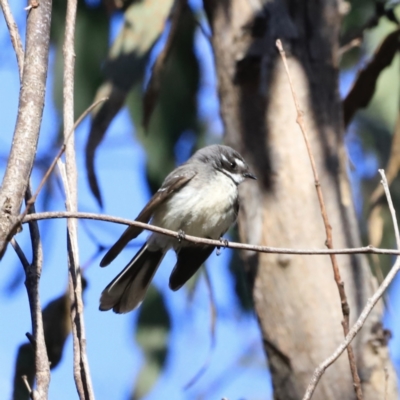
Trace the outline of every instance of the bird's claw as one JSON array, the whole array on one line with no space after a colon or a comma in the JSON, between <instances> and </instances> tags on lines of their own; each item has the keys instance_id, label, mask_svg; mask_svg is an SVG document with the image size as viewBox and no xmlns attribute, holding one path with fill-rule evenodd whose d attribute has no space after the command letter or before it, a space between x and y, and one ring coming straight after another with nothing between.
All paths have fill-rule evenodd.
<instances>
[{"instance_id":1,"label":"bird's claw","mask_svg":"<svg viewBox=\"0 0 400 400\"><path fill-rule=\"evenodd\" d=\"M219 239L223 246L224 247L228 247L229 243L230 242L226 239L222 237L219 238L221 239Z\"/></svg>"},{"instance_id":2,"label":"bird's claw","mask_svg":"<svg viewBox=\"0 0 400 400\"><path fill-rule=\"evenodd\" d=\"M178 232L178 234L177 238L180 244L183 240L184 240L186 235L184 231L180 229Z\"/></svg>"},{"instance_id":3,"label":"bird's claw","mask_svg":"<svg viewBox=\"0 0 400 400\"><path fill-rule=\"evenodd\" d=\"M229 242L228 240L223 238L224 237L220 237L221 246L217 246L216 254L218 257L221 253L221 247L228 247Z\"/></svg>"}]
</instances>

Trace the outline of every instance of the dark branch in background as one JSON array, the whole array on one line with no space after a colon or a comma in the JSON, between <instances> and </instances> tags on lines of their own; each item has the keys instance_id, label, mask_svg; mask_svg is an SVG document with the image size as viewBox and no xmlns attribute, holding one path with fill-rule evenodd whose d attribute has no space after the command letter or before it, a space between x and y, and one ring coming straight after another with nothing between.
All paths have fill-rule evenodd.
<instances>
[{"instance_id":1,"label":"dark branch in background","mask_svg":"<svg viewBox=\"0 0 400 400\"><path fill-rule=\"evenodd\" d=\"M181 233L140 222L122 218L100 214L80 212L42 212L28 215L23 219L22 224L27 223L33 220L58 219L69 218L96 220L130 226L134 226L139 227L145 230L162 234L196 244L203 244L213 246L217 248L227 248L252 251L263 253L303 255L320 255L343 254L375 254L400 255L400 250L385 249L381 249L369 246L355 248L337 249L301 249L281 248L246 244L234 242L230 242L226 240L221 241L188 235L181 239Z\"/></svg>"},{"instance_id":2,"label":"dark branch in background","mask_svg":"<svg viewBox=\"0 0 400 400\"><path fill-rule=\"evenodd\" d=\"M0 260L3 255L10 239L15 232L10 232L11 228L15 227L15 219L18 215L28 184L36 152L44 104L48 62L48 55L50 35L51 9L51 0L41 0L40 7L30 10L27 20L26 39L26 48L22 81L19 99L18 115L10 154L0 192Z\"/></svg>"},{"instance_id":3,"label":"dark branch in background","mask_svg":"<svg viewBox=\"0 0 400 400\"><path fill-rule=\"evenodd\" d=\"M92 400L94 397L86 351L86 342L83 313L81 270L79 264L79 257L77 233L77 220L69 219L67 223L67 237L69 284L70 311L73 339L74 367L74 378L78 393L81 400ZM66 142L65 155L66 159L65 174L61 174L64 183L66 198L66 209L73 212L77 210L77 171L74 144L74 132L74 72L75 60L74 41L77 6L77 0L68 0L67 5L65 31L65 37L63 49L64 63L63 90L63 106L64 138ZM59 166L63 164L58 160Z\"/></svg>"},{"instance_id":4,"label":"dark branch in background","mask_svg":"<svg viewBox=\"0 0 400 400\"><path fill-rule=\"evenodd\" d=\"M147 130L151 116L156 105L161 87L161 79L164 68L172 47L176 34L179 21L185 6L187 5L187 0L176 0L172 10L170 20L170 31L167 40L163 49L159 54L153 66L150 79L143 97L143 126L145 130Z\"/></svg>"},{"instance_id":5,"label":"dark branch in background","mask_svg":"<svg viewBox=\"0 0 400 400\"><path fill-rule=\"evenodd\" d=\"M385 7L385 1L377 0L375 3L375 11L373 15L358 29L351 32L341 39L341 47L347 46L351 42L357 39L362 41L365 31L373 28L378 26L379 22L382 17L386 17L389 21L393 22L399 26L399 22L394 12L395 7L400 3L397 1L390 2L391 4L387 7Z\"/></svg>"},{"instance_id":6,"label":"dark branch in background","mask_svg":"<svg viewBox=\"0 0 400 400\"><path fill-rule=\"evenodd\" d=\"M358 109L364 108L368 105L374 94L377 81L382 71L391 64L394 57L397 53L399 46L400 29L398 29L386 37L375 52L370 62L359 72L355 81L351 89L343 102L344 125L347 126Z\"/></svg>"},{"instance_id":7,"label":"dark branch in background","mask_svg":"<svg viewBox=\"0 0 400 400\"><path fill-rule=\"evenodd\" d=\"M24 61L24 52L21 39L18 30L18 28L12 14L7 0L0 0L0 5L2 9L3 13L10 35L11 41L15 51L18 65L19 71L20 82L22 82L23 71Z\"/></svg>"},{"instance_id":8,"label":"dark branch in background","mask_svg":"<svg viewBox=\"0 0 400 400\"><path fill-rule=\"evenodd\" d=\"M50 369L44 333L43 320L39 292L39 284L42 271L43 255L41 240L37 221L30 221L29 226L32 248L32 263L29 267L25 269L26 277L25 285L27 290L29 300L32 324L32 329L35 354L35 365L36 387L33 391L33 396L34 400L47 400L48 396L48 391L50 380ZM27 202L31 197L31 189L29 184L27 190L25 197ZM31 205L28 212L34 214L36 211L34 205Z\"/></svg>"},{"instance_id":9,"label":"dark branch in background","mask_svg":"<svg viewBox=\"0 0 400 400\"><path fill-rule=\"evenodd\" d=\"M318 173L303 119L303 114L300 108L291 77L284 50L281 42L278 38L276 44L282 59L288 78L297 113L297 117L296 121L300 128L303 135L311 165L317 194L326 235L326 245L329 249L333 249L332 227L331 227L327 213ZM350 310L343 282L340 273L336 255L332 254L330 256L333 271L334 279L337 285L340 298L343 317L342 325L345 336L349 333L349 320ZM357 400L362 400L363 396L362 393L361 384L357 369L353 348L349 345L347 349L352 377Z\"/></svg>"},{"instance_id":10,"label":"dark branch in background","mask_svg":"<svg viewBox=\"0 0 400 400\"><path fill-rule=\"evenodd\" d=\"M398 256L393 266L386 277L372 297L369 298L366 305L360 315L358 319L349 332L344 340L331 356L321 363L315 371L304 396L302 400L310 400L320 379L328 367L334 363L339 357L361 329L371 311L387 289L400 269L400 257ZM384 188L393 222L398 250L400 250L400 245L399 232L396 215L393 205L385 174L383 170L379 170L382 177L382 184Z\"/></svg>"}]
</instances>

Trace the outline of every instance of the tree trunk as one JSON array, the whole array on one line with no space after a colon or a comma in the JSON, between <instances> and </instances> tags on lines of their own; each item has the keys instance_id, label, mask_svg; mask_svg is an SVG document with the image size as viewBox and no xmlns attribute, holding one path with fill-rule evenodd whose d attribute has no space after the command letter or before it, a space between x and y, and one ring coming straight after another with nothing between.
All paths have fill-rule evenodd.
<instances>
[{"instance_id":1,"label":"tree trunk","mask_svg":"<svg viewBox=\"0 0 400 400\"><path fill-rule=\"evenodd\" d=\"M309 138L316 161L328 214L333 230L333 243L335 247L359 246L359 234L347 177L342 137L343 132L341 103L338 92L338 34L341 20L335 0L300 1L249 0L203 0L210 23L218 77L221 112L225 127L227 143L240 151L259 178L258 185L243 183L239 227L242 241L255 244L296 248L323 248L326 237L309 159L301 132L296 122L296 111L287 77L275 45L277 37L282 40L288 56L289 68L305 119ZM272 375L275 399L301 399L316 366L331 354L343 339L341 304L329 256L298 256L248 253L243 255L246 269L250 278L256 310ZM388 399L397 399L396 375L390 362L383 329L381 324L382 306L378 306L353 344L365 399L383 398L385 386L385 367L389 368ZM357 317L376 286L365 256L339 256L338 260L350 307L351 323ZM355 397L347 354L343 355L326 371L312 399L351 399Z\"/></svg>"}]
</instances>

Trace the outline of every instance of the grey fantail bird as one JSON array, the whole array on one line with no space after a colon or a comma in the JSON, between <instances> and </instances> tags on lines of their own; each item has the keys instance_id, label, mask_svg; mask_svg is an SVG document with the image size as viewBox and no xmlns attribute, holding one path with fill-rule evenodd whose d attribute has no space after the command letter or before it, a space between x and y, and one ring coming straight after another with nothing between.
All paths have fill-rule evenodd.
<instances>
[{"instance_id":1,"label":"grey fantail bird","mask_svg":"<svg viewBox=\"0 0 400 400\"><path fill-rule=\"evenodd\" d=\"M170 230L183 232L189 235L214 239L220 239L236 220L239 208L238 186L246 178L256 179L239 153L228 146L212 145L200 149L186 162L171 172L166 178L160 189L156 192L137 217L136 221L152 224ZM103 291L100 300L100 310L104 311L112 309L117 313L126 313L137 307L141 302L158 267L166 253L171 248L176 251L177 261L169 279L169 287L176 292L194 274L210 255L214 248L213 246L201 245L183 241L153 232L142 247L123 270L115 277ZM142 228L131 226L126 229L118 240L103 257L100 266L104 267L111 263L128 243L142 232Z\"/></svg>"}]
</instances>

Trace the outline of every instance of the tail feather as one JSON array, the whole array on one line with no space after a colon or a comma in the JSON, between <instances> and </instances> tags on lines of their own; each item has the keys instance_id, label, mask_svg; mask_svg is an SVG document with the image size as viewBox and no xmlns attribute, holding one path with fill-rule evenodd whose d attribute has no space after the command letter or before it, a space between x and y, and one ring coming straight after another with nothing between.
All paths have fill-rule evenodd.
<instances>
[{"instance_id":1,"label":"tail feather","mask_svg":"<svg viewBox=\"0 0 400 400\"><path fill-rule=\"evenodd\" d=\"M149 251L147 242L143 246L129 263L107 286L102 292L100 300L100 311L106 311L112 309L117 313L126 313L134 309L140 304L144 297L155 273L165 254L164 250Z\"/></svg>"},{"instance_id":2,"label":"tail feather","mask_svg":"<svg viewBox=\"0 0 400 400\"><path fill-rule=\"evenodd\" d=\"M206 260L210 256L214 249L215 248L211 246L194 245L182 247L177 253L177 262L170 276L169 285L171 290L175 291L181 288L197 271Z\"/></svg>"},{"instance_id":3,"label":"tail feather","mask_svg":"<svg viewBox=\"0 0 400 400\"><path fill-rule=\"evenodd\" d=\"M119 254L130 241L138 236L144 229L136 227L130 225L123 233L119 239L116 242L107 252L104 256L100 263L100 267L104 267L110 264Z\"/></svg>"}]
</instances>

